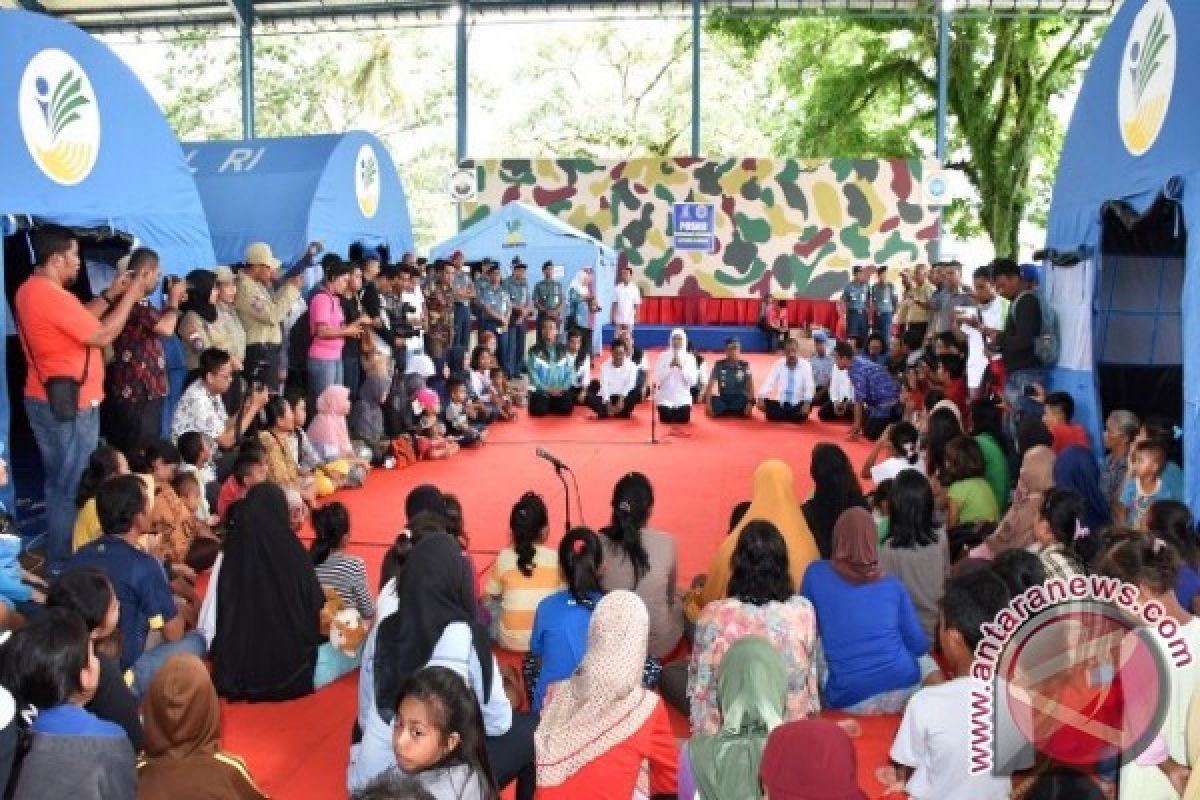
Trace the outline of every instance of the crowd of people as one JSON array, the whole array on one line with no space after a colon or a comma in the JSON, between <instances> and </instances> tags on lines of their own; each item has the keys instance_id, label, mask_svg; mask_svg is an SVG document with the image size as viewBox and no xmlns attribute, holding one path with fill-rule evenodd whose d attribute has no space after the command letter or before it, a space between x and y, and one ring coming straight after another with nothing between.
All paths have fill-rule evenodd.
<instances>
[{"instance_id":1,"label":"crowd of people","mask_svg":"<svg viewBox=\"0 0 1200 800\"><path fill-rule=\"evenodd\" d=\"M480 263L475 281L460 254L434 264L357 249L346 261L315 244L286 271L265 244L248 247L244 264L162 282L156 254L139 247L90 300L71 291L81 263L71 232L45 225L31 233L34 273L18 290L13 309L29 365L24 401L45 469L49 525L40 569L23 568L17 536L0 536L0 781L14 798L264 798L242 760L221 750L220 698L253 703L301 698L358 669L357 707L346 784L352 798L495 798L508 785L524 798L864 798L855 757L856 717L898 713L902 721L878 780L915 798L1098 797L1177 798L1191 779L1190 701L1200 686L1200 666L1175 670L1160 734L1142 756L1083 768L1020 762L1018 776L970 773L971 662L985 623L1022 592L1048 579L1095 573L1120 578L1163 607L1191 648L1200 646L1200 567L1172 421L1112 411L1101 444L1073 421L1073 397L1046 389L1046 330L1034 272L1002 259L976 271L968 293L955 263L903 275L904 293L857 267L844 300L846 332L790 330L777 309L769 323L784 353L759 384L734 339L707 370L679 329L653 365L634 341L639 293L624 269L611 308L617 336L595 380L590 359L597 304L588 269L564 288L552 263L531 287L523 264ZM607 526L573 528L553 547L545 499L528 491L507 516L512 541L482 573L473 559L459 499L425 483L407 493L404 523L376 576L350 550L354 524L335 492L364 485L372 468L396 468L486 443L488 428L520 413L628 417L648 399L666 424L687 424L697 403L710 415L802 423L813 413L875 443L860 466L833 440L811 448L812 496L800 499L791 465L771 459L758 466L704 575L680 586L677 537L654 526L655 489L647 475L630 471L614 484ZM1095 688L1113 676L1081 664L1062 690ZM677 744L667 709L690 720L691 737Z\"/></svg>"}]
</instances>

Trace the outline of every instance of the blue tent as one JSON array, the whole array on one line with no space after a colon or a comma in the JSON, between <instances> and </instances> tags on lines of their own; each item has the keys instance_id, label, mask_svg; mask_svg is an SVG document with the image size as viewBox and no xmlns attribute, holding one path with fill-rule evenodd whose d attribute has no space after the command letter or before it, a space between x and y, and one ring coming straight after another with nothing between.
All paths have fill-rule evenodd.
<instances>
[{"instance_id":1,"label":"blue tent","mask_svg":"<svg viewBox=\"0 0 1200 800\"><path fill-rule=\"evenodd\" d=\"M448 258L455 250L461 250L467 260L474 261L489 257L499 261L506 269L513 256L519 256L530 268L530 283L540 280L540 268L547 260L564 269L560 278L567 286L583 266L593 266L595 292L601 306L593 330L593 351L600 351L603 326L608 323L611 310L610 299L615 280L617 257L614 249L563 222L546 211L517 202L510 202L455 236L433 247L430 254L432 258Z\"/></svg>"},{"instance_id":2,"label":"blue tent","mask_svg":"<svg viewBox=\"0 0 1200 800\"><path fill-rule=\"evenodd\" d=\"M159 252L165 270L177 274L216 263L204 212L177 140L157 105L126 65L107 46L73 26L43 14L0 9L0 163L4 164L0 192L0 232L10 234L18 217L25 216L81 228L112 228ZM8 455L9 417L7 374L0 377L0 444Z\"/></svg>"},{"instance_id":3,"label":"blue tent","mask_svg":"<svg viewBox=\"0 0 1200 800\"><path fill-rule=\"evenodd\" d=\"M371 246L388 245L394 257L413 248L411 225L404 190L386 147L375 136L361 131L338 134L184 144L185 154L193 172L206 211L217 256L224 263L240 262L249 243L267 241L277 256L287 262L300 258L309 242L321 241L330 252L344 254L356 240Z\"/></svg>"},{"instance_id":4,"label":"blue tent","mask_svg":"<svg viewBox=\"0 0 1200 800\"><path fill-rule=\"evenodd\" d=\"M1084 259L1076 266L1047 268L1044 290L1057 312L1062 343L1060 361L1051 376L1052 386L1072 392L1078 405L1077 413L1099 443L1103 411L1121 402L1149 404L1181 400L1187 501L1200 509L1200 349L1196 345L1200 322L1200 247L1185 242L1200 240L1200 34L1200 4L1194 0L1127 0L1113 19L1083 83L1063 149L1049 216L1047 244L1057 251L1078 253ZM1175 384L1151 382L1173 371Z\"/></svg>"}]
</instances>

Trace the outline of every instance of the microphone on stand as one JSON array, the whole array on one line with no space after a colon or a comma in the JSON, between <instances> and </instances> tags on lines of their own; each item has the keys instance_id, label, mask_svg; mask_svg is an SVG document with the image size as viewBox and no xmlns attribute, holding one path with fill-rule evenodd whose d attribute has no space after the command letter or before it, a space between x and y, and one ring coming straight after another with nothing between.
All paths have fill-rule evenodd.
<instances>
[{"instance_id":1,"label":"microphone on stand","mask_svg":"<svg viewBox=\"0 0 1200 800\"><path fill-rule=\"evenodd\" d=\"M552 464L557 470L563 470L570 471L570 468L566 464L543 448L539 447L535 451L536 456L545 460Z\"/></svg>"},{"instance_id":2,"label":"microphone on stand","mask_svg":"<svg viewBox=\"0 0 1200 800\"><path fill-rule=\"evenodd\" d=\"M566 464L543 448L539 447L535 451L536 456L549 462L555 467L557 475L563 486L564 494L565 520L565 530L569 532L571 528L570 493L570 488L563 473L570 473L574 479L574 474Z\"/></svg>"}]
</instances>

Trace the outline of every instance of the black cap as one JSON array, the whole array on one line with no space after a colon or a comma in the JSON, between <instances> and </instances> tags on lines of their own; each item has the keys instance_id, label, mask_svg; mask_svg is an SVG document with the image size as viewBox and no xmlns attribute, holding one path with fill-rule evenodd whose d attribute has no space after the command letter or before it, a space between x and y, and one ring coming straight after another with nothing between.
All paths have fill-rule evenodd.
<instances>
[{"instance_id":1,"label":"black cap","mask_svg":"<svg viewBox=\"0 0 1200 800\"><path fill-rule=\"evenodd\" d=\"M492 273L499 270L500 268L498 264L494 262L484 262L485 272L490 275Z\"/></svg>"},{"instance_id":2,"label":"black cap","mask_svg":"<svg viewBox=\"0 0 1200 800\"><path fill-rule=\"evenodd\" d=\"M852 274L856 275L862 272L864 266L856 264L852 268Z\"/></svg>"},{"instance_id":3,"label":"black cap","mask_svg":"<svg viewBox=\"0 0 1200 800\"><path fill-rule=\"evenodd\" d=\"M725 347L728 347L732 345L740 345L740 342L738 338L732 336L725 339L724 344Z\"/></svg>"},{"instance_id":4,"label":"black cap","mask_svg":"<svg viewBox=\"0 0 1200 800\"><path fill-rule=\"evenodd\" d=\"M514 271L518 269L526 269L527 265L522 261L515 259L511 266Z\"/></svg>"},{"instance_id":5,"label":"black cap","mask_svg":"<svg viewBox=\"0 0 1200 800\"><path fill-rule=\"evenodd\" d=\"M555 266L553 260L547 260L542 266L543 270L547 268L552 268Z\"/></svg>"}]
</instances>

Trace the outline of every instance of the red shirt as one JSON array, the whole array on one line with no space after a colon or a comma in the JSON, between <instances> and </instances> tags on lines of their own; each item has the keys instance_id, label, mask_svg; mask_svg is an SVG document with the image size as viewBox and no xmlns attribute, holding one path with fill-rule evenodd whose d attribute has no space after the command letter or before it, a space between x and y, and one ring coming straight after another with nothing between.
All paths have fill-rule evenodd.
<instances>
[{"instance_id":1,"label":"red shirt","mask_svg":"<svg viewBox=\"0 0 1200 800\"><path fill-rule=\"evenodd\" d=\"M766 313L766 321L769 327L787 326L788 322L787 308L781 309L776 304L769 304Z\"/></svg>"},{"instance_id":2,"label":"red shirt","mask_svg":"<svg viewBox=\"0 0 1200 800\"><path fill-rule=\"evenodd\" d=\"M247 488L237 481L236 476L230 475L222 485L218 495L217 506L217 513L219 517L223 519L226 515L230 506L236 502L244 498L248 492Z\"/></svg>"},{"instance_id":3,"label":"red shirt","mask_svg":"<svg viewBox=\"0 0 1200 800\"><path fill-rule=\"evenodd\" d=\"M615 798L631 798L637 783L643 760L649 761L650 770L649 795L677 793L678 750L665 706L660 698L650 717L635 734L577 772L561 785L553 787L537 786L538 800L611 800Z\"/></svg>"},{"instance_id":4,"label":"red shirt","mask_svg":"<svg viewBox=\"0 0 1200 800\"><path fill-rule=\"evenodd\" d=\"M1052 436L1052 449L1057 455L1070 446L1078 446L1091 450L1091 445L1088 433L1082 425L1075 423L1065 423L1051 427L1050 432Z\"/></svg>"},{"instance_id":5,"label":"red shirt","mask_svg":"<svg viewBox=\"0 0 1200 800\"><path fill-rule=\"evenodd\" d=\"M943 391L945 398L953 403L959 410L964 422L967 418L969 409L968 394L966 383L963 378L946 380L943 385Z\"/></svg>"},{"instance_id":6,"label":"red shirt","mask_svg":"<svg viewBox=\"0 0 1200 800\"><path fill-rule=\"evenodd\" d=\"M83 344L100 329L101 323L75 296L50 279L35 274L25 281L15 293L14 310L29 367L24 390L25 396L45 402L47 398L43 381L55 377L70 377L81 380L87 362L87 374L79 392L79 409L86 409L102 401L105 370L102 349Z\"/></svg>"}]
</instances>

